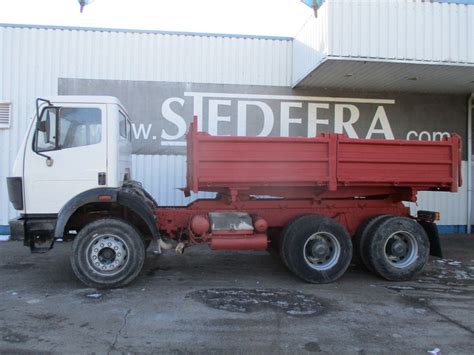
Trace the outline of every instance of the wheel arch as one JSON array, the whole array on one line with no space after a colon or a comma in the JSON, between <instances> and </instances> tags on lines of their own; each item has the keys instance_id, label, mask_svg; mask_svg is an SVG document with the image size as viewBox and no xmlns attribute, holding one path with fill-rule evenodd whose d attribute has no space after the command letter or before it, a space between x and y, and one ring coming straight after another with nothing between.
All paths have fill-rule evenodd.
<instances>
[{"instance_id":1,"label":"wheel arch","mask_svg":"<svg viewBox=\"0 0 474 355\"><path fill-rule=\"evenodd\" d=\"M418 222L423 228L427 234L429 240L430 246L430 255L436 257L443 258L443 253L438 229L437 225L433 222L418 220Z\"/></svg>"},{"instance_id":2,"label":"wheel arch","mask_svg":"<svg viewBox=\"0 0 474 355\"><path fill-rule=\"evenodd\" d=\"M54 232L54 239L62 238L65 232L69 229L78 225L82 226L93 220L106 216L115 217L119 217L133 223L140 231L143 234L155 239L159 238L159 232L156 226L154 210L138 195L120 188L97 188L80 193L65 204L58 214L57 220Z\"/></svg>"}]
</instances>

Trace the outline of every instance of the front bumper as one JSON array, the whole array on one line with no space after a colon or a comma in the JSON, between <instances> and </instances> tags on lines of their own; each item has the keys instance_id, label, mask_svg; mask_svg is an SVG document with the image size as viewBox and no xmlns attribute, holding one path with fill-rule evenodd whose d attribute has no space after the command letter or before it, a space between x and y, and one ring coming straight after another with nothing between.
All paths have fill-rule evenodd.
<instances>
[{"instance_id":1,"label":"front bumper","mask_svg":"<svg viewBox=\"0 0 474 355\"><path fill-rule=\"evenodd\" d=\"M47 241L52 240L57 220L55 216L50 216L23 215L23 216L10 220L9 222L11 238L13 240L23 240L25 245L29 246L33 243L43 243Z\"/></svg>"},{"instance_id":2,"label":"front bumper","mask_svg":"<svg viewBox=\"0 0 474 355\"><path fill-rule=\"evenodd\" d=\"M11 240L15 240L20 241L25 239L25 219L22 217L18 217L18 218L10 220L9 222L10 232L10 236Z\"/></svg>"}]
</instances>

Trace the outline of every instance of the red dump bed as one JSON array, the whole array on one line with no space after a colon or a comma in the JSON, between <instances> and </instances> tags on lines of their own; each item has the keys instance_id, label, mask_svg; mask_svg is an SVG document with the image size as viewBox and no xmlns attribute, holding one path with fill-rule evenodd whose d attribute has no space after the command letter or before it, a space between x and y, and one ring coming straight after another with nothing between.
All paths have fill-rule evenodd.
<instances>
[{"instance_id":1,"label":"red dump bed","mask_svg":"<svg viewBox=\"0 0 474 355\"><path fill-rule=\"evenodd\" d=\"M325 189L335 191L342 187L407 187L417 190L437 190L456 191L461 182L461 141L459 136L454 134L449 138L439 142L395 140L376 140L352 139L336 134L323 134L315 138L247 137L216 137L197 131L196 122L191 126L187 139L187 189L196 192L200 190L211 191L220 191L224 188L229 189L241 189L250 188L254 191L270 188L288 188L297 187Z\"/></svg>"}]
</instances>

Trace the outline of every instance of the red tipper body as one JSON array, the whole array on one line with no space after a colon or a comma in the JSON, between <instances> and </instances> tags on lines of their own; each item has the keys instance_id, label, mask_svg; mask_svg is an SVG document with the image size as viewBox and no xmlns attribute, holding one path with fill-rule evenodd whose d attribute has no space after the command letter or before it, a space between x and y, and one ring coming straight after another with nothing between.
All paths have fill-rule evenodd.
<instances>
[{"instance_id":1,"label":"red tipper body","mask_svg":"<svg viewBox=\"0 0 474 355\"><path fill-rule=\"evenodd\" d=\"M419 141L350 139L343 135L326 133L314 138L259 137L220 137L197 131L196 117L187 135L187 187L183 189L188 196L190 192L209 191L218 193L215 199L200 199L184 207L158 207L156 212L159 229L164 235L181 240L182 235L189 236L187 244L205 242L217 249L225 248L244 249L266 248L265 229L278 232L294 218L308 214L319 214L338 220L353 236L361 222L372 216L383 214L410 217L410 211L402 201L416 201L417 191L456 191L461 184L461 139L457 134L438 142ZM224 213L244 213L253 219L253 231L214 231L211 220L215 212ZM197 233L193 233L191 225L195 226ZM209 226L208 232L201 232Z\"/></svg>"},{"instance_id":2,"label":"red tipper body","mask_svg":"<svg viewBox=\"0 0 474 355\"><path fill-rule=\"evenodd\" d=\"M298 192L304 191L307 197L316 196L327 191L353 190L356 196L370 195L375 191L386 191L390 189L395 193L408 193L425 190L448 191L455 192L461 183L461 140L457 134L438 142L425 141L352 139L340 134L325 133L315 138L257 137L216 137L197 131L197 125L194 121L187 136L187 189L192 192L205 191L225 192L231 190L263 195L276 192L278 196L299 197Z\"/></svg>"}]
</instances>

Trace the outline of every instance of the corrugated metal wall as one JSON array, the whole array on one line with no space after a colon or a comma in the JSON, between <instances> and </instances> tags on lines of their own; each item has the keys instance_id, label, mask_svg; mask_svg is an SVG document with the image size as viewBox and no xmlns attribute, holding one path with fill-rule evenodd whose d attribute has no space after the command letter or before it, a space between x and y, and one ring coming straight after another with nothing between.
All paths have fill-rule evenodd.
<instances>
[{"instance_id":1,"label":"corrugated metal wall","mask_svg":"<svg viewBox=\"0 0 474 355\"><path fill-rule=\"evenodd\" d=\"M305 57L300 61L296 61L293 70L293 80L294 84L311 71L327 56L351 58L366 58L415 62L474 63L474 47L472 43L474 36L474 5L430 2L419 0L327 0L318 13L318 18L309 20L295 38L294 58Z\"/></svg>"},{"instance_id":2,"label":"corrugated metal wall","mask_svg":"<svg viewBox=\"0 0 474 355\"><path fill-rule=\"evenodd\" d=\"M474 48L469 40L474 38L474 6L445 3L405 0L354 0L350 1L334 0L327 2L330 28L329 52L331 55L352 57L391 58L399 60L468 63L474 63Z\"/></svg>"},{"instance_id":3,"label":"corrugated metal wall","mask_svg":"<svg viewBox=\"0 0 474 355\"><path fill-rule=\"evenodd\" d=\"M216 195L213 193L201 192L197 194L192 193L191 197L185 198L183 192L178 189L186 186L186 157L181 155L134 155L132 159L132 164L133 168L132 175L136 180L140 181L148 192L154 196L160 206L186 205L197 198L212 198Z\"/></svg>"},{"instance_id":4,"label":"corrugated metal wall","mask_svg":"<svg viewBox=\"0 0 474 355\"><path fill-rule=\"evenodd\" d=\"M0 26L0 100L12 101L12 124L10 129L0 131L0 225L4 225L16 214L8 202L5 179L10 173L19 145L26 130L29 118L34 111L34 101L37 96L57 95L58 77L72 78L168 81L257 85L287 86L291 85L291 40L244 38L236 36L203 36L160 33L96 31L88 31L71 29L22 28ZM181 204L187 202L174 189L184 182L184 156L135 156L133 161L137 179L142 180L163 205ZM151 163L152 169L143 168Z\"/></svg>"},{"instance_id":5,"label":"corrugated metal wall","mask_svg":"<svg viewBox=\"0 0 474 355\"><path fill-rule=\"evenodd\" d=\"M328 39L329 35L328 31L329 27L327 22L328 18L327 13L327 6L323 6L318 12L318 18L310 16L295 38L293 45L293 66L292 70L293 74L293 83L298 83L305 77L325 58L328 51Z\"/></svg>"},{"instance_id":6,"label":"corrugated metal wall","mask_svg":"<svg viewBox=\"0 0 474 355\"><path fill-rule=\"evenodd\" d=\"M409 204L413 215L415 215L417 210L428 210L440 212L441 216L440 225L454 225L459 226L466 225L467 221L467 186L466 182L467 172L467 162L462 162L462 174L464 183L457 193L445 192L422 192L418 193L418 202Z\"/></svg>"}]
</instances>

